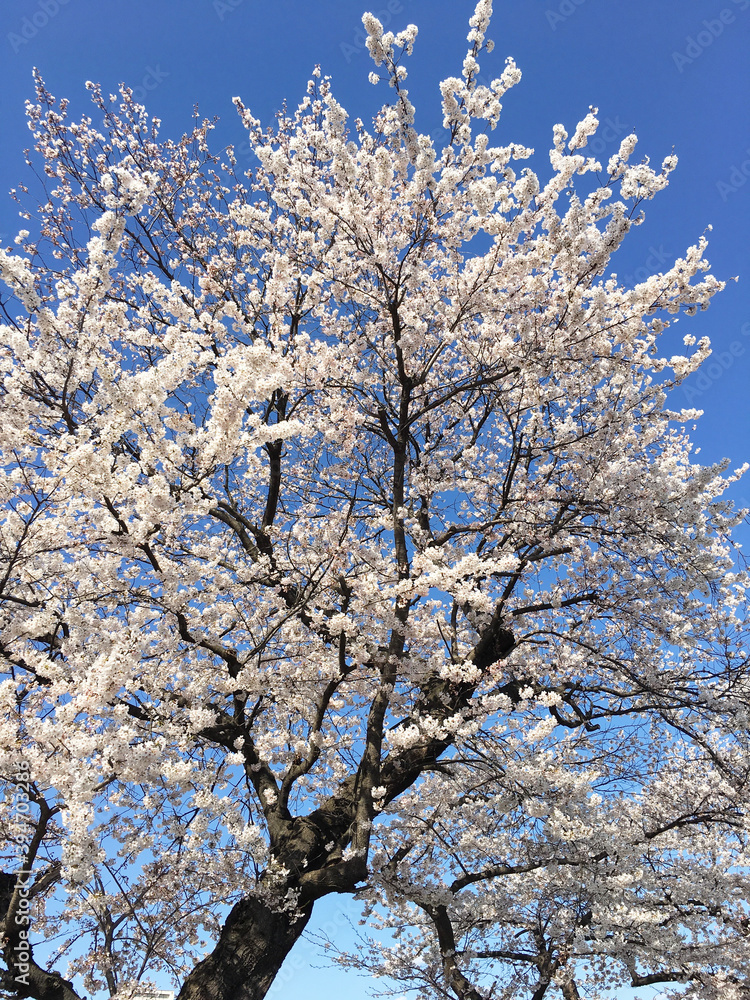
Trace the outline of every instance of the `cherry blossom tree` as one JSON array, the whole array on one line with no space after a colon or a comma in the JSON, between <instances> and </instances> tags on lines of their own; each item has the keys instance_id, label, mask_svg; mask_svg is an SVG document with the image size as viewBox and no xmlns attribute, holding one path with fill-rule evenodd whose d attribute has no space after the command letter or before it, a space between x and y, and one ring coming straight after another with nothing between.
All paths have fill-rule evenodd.
<instances>
[{"instance_id":1,"label":"cherry blossom tree","mask_svg":"<svg viewBox=\"0 0 750 1000\"><path fill-rule=\"evenodd\" d=\"M746 997L750 957L747 908L748 672L744 618L746 581L730 537L740 517L721 496L740 473L694 463L686 428L700 413L668 408L669 393L710 354L708 341L674 337L677 317L705 308L722 284L708 272L703 238L668 269L630 288L617 279L610 258L677 164L634 161L634 135L604 165L585 153L599 123L592 109L571 134L556 124L546 175L524 166L531 149L490 143L504 95L521 77L512 59L489 85L479 79L492 3L477 3L462 74L441 83L446 147L418 132L403 65L418 32L413 25L395 36L365 14L369 54L394 91L370 127L349 119L317 69L302 103L267 130L235 99L258 164L242 177L232 150L210 152L211 123L199 120L180 142L165 140L126 87L109 99L89 83L96 116L75 122L39 79L28 114L45 193L13 247L2 253L2 469L0 682L5 994L17 998L132 997L138 985L171 975L183 1000L261 999L324 895L359 892L372 919L397 933L347 958L431 997L605 997L617 985L675 984L696 998Z\"/></svg>"}]
</instances>

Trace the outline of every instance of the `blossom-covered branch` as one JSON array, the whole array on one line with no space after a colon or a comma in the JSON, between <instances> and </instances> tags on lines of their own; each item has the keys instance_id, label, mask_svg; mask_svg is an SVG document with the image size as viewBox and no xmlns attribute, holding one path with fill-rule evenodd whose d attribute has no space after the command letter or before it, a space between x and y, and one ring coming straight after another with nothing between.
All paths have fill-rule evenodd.
<instances>
[{"instance_id":1,"label":"blossom-covered branch","mask_svg":"<svg viewBox=\"0 0 750 1000\"><path fill-rule=\"evenodd\" d=\"M520 144L491 144L505 95L521 76L511 59L488 87L479 83L479 59L491 61L490 0L480 0L471 19L463 72L440 86L448 142L441 150L424 134L403 82L417 28L393 34L367 13L368 49L395 94L369 126L348 116L317 69L299 106L265 130L238 97L234 101L257 161L241 176L233 149L211 152L212 122L200 121L179 141L166 140L127 88L109 97L89 83L95 113L75 122L40 80L27 109L41 190L16 193L29 225L0 256L2 283L0 526L0 775L8 804L21 768L35 789L25 822L39 832L29 864L35 892L28 922L36 957L49 937L50 963L23 983L7 948L5 987L18 996L127 995L167 974L184 1000L260 1000L324 894L360 892L388 926L405 927L399 947L362 952L353 959L438 996L481 997L490 978L511 997L599 995L608 983L680 982L702 997L724 998L747 975L746 880L748 656L744 626L746 581L730 536L741 516L721 496L743 471L695 464L686 427L699 413L668 408L669 393L711 353L708 341L675 337L675 319L707 307L723 284L709 273L703 237L668 269L628 288L614 272L611 258L677 164L634 162L634 135L604 165L586 152L599 124L593 108L572 131L554 126L547 166ZM5 812L0 821L6 874L20 835Z\"/></svg>"}]
</instances>

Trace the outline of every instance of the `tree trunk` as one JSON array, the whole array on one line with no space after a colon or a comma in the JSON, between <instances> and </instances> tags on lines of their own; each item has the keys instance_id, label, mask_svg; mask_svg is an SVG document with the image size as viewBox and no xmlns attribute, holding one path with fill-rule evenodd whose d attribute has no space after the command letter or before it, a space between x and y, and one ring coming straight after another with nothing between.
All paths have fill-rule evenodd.
<instances>
[{"instance_id":1,"label":"tree trunk","mask_svg":"<svg viewBox=\"0 0 750 1000\"><path fill-rule=\"evenodd\" d=\"M301 935L312 913L312 902L301 908L302 912L297 921L291 922L289 912L271 910L262 900L250 897L239 901L230 912L213 952L197 965L185 981L176 1000L262 1000L266 995L275 977L293 946Z\"/></svg>"}]
</instances>

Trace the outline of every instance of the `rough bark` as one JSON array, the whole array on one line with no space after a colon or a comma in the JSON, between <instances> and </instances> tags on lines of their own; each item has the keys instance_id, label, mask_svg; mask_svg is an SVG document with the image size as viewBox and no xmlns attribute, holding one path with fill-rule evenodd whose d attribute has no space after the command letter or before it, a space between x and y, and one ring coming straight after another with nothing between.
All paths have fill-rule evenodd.
<instances>
[{"instance_id":1,"label":"rough bark","mask_svg":"<svg viewBox=\"0 0 750 1000\"><path fill-rule=\"evenodd\" d=\"M288 912L273 910L259 898L249 897L236 904L225 923L214 951L195 967L185 982L176 1000L260 1000L265 997L274 979L309 920L315 900L332 892L353 892L366 875L366 859L361 855L344 861L323 847L328 840L351 844L353 831L357 824L357 809L363 768L343 781L337 793L307 817L287 818L273 832L272 839L276 860L293 874L288 887L297 894L301 916L293 921ZM435 763L453 741L448 733L443 739L431 739L376 763L377 779L387 787L385 802L390 802L413 784L424 771ZM468 703L476 690L474 684L435 684L424 687L421 710L440 719ZM500 626L499 620L491 623L477 646L481 669L508 655L514 644L513 632Z\"/></svg>"},{"instance_id":2,"label":"rough bark","mask_svg":"<svg viewBox=\"0 0 750 1000\"><path fill-rule=\"evenodd\" d=\"M3 952L6 968L0 975L0 986L8 995L20 998L32 998L32 1000L81 1000L72 983L65 979L58 973L41 968L33 959L33 951L27 935L21 929L5 935Z\"/></svg>"},{"instance_id":3,"label":"rough bark","mask_svg":"<svg viewBox=\"0 0 750 1000\"><path fill-rule=\"evenodd\" d=\"M249 897L238 902L232 910L222 930L216 946L210 955L198 964L186 980L176 1000L263 1000L289 952L302 933L312 913L312 903L304 907L296 920L290 919L290 913L274 911L260 899Z\"/></svg>"},{"instance_id":4,"label":"rough bark","mask_svg":"<svg viewBox=\"0 0 750 1000\"><path fill-rule=\"evenodd\" d=\"M14 962L12 958L8 963L10 969L3 973L0 985L11 996L36 1000L81 1000L79 994L75 992L71 983L58 974L43 969L31 959L26 963Z\"/></svg>"},{"instance_id":5,"label":"rough bark","mask_svg":"<svg viewBox=\"0 0 750 1000\"><path fill-rule=\"evenodd\" d=\"M193 969L181 988L177 1000L262 1000L311 917L314 900L333 892L353 892L367 875L366 853L370 835L366 833L354 857L344 860L340 851L354 840L359 826L368 831L372 815L359 816L363 797L370 806L370 800L361 787L366 778L370 787L376 780L387 787L385 802L390 802L413 784L425 770L434 765L452 742L452 737L432 738L380 761L381 716L374 725L377 747L368 770L364 758L359 770L344 780L336 793L308 816L292 817L284 806L269 824L273 853L280 865L290 873L287 886L296 902L295 911L274 909L261 897L250 896L239 901L231 911L212 952ZM15 934L12 941L6 936L5 958L10 974L6 973L4 986L17 996L40 1000L80 1000L70 984L59 975L39 968L29 954L27 985L11 983L16 962L12 947L19 942ZM420 712L441 719L469 703L477 685L469 683L455 684L434 680L424 685L419 705ZM502 627L499 619L490 623L477 646L473 657L482 670L507 655L514 645L513 632ZM331 853L324 845L334 841L338 848Z\"/></svg>"},{"instance_id":6,"label":"rough bark","mask_svg":"<svg viewBox=\"0 0 750 1000\"><path fill-rule=\"evenodd\" d=\"M71 983L56 972L43 969L34 961L29 932L29 918L25 911L18 911L18 888L20 884L17 875L0 871L0 924L3 928L3 957L6 967L0 974L0 988L12 996L37 1000L80 1000ZM49 880L47 875L38 880L40 884ZM28 895L33 897L33 887Z\"/></svg>"}]
</instances>

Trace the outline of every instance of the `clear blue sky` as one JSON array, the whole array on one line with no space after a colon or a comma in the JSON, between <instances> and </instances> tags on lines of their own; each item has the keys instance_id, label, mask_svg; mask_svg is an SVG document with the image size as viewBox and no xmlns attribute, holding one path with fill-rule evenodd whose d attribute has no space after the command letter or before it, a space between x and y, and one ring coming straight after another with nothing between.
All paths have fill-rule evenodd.
<instances>
[{"instance_id":1,"label":"clear blue sky","mask_svg":"<svg viewBox=\"0 0 750 1000\"><path fill-rule=\"evenodd\" d=\"M694 435L706 463L727 455L735 466L750 459L748 385L750 370L750 318L748 233L750 229L750 0L496 0L492 30L496 51L482 62L482 72L498 76L506 55L513 55L523 72L523 82L507 96L498 138L548 150L553 123L561 122L570 130L595 104L605 127L602 144L593 149L606 159L630 130L639 134L639 151L658 163L674 148L680 162L668 189L648 206L647 224L634 231L616 258L619 275L645 276L645 269L662 270L711 224L709 259L720 279L740 275L703 315L682 323L682 331L712 338L715 353L705 374L694 376L675 401L706 410ZM195 102L204 116L221 116L215 144L244 141L230 98L237 94L266 123L285 98L295 106L316 63L333 78L335 93L352 117L368 117L389 90L368 85L369 61L359 18L367 8L395 30L416 22L420 32L409 68L409 93L417 108L417 128L432 133L441 126L437 81L460 72L472 0L272 0L7 0L0 8L0 116L3 156L0 162L0 243L8 245L19 227L16 210L4 192L25 180L22 149L29 144L22 103L32 95L31 68L37 65L54 95L70 97L75 115L87 110L86 80L100 81L107 92L124 80L163 123L163 135L177 137L188 128ZM315 999L338 989L352 1000L367 996L365 981L350 977L332 979L310 967L314 954L302 945L301 959L274 992L274 1000ZM750 478L732 494L750 506ZM334 901L321 919L326 922L342 908Z\"/></svg>"}]
</instances>

